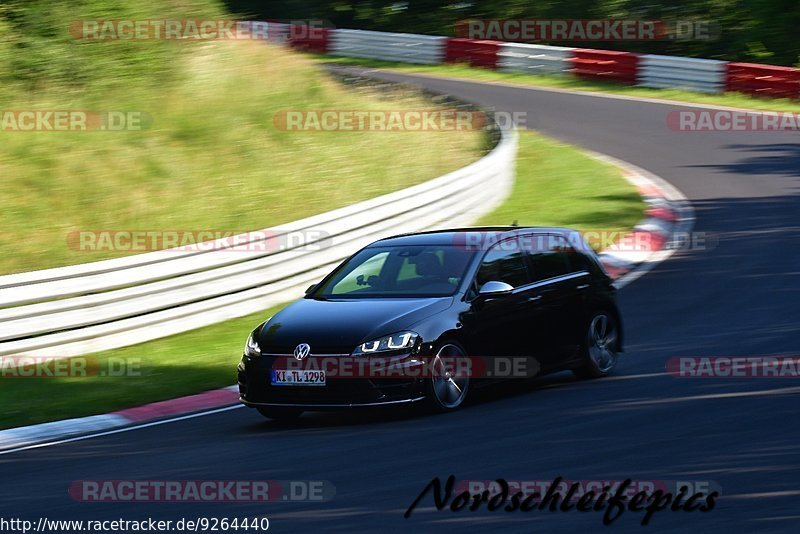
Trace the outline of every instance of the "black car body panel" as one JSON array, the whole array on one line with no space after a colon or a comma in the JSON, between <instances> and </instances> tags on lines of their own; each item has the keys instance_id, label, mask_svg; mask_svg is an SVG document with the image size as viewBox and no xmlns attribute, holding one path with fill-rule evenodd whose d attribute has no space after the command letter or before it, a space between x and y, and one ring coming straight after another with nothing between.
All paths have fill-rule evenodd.
<instances>
[{"instance_id":1,"label":"black car body panel","mask_svg":"<svg viewBox=\"0 0 800 534\"><path fill-rule=\"evenodd\" d=\"M313 354L350 354L357 345L376 337L408 329L408 326L449 308L453 301L452 297L422 299L406 298L356 300L352 299L318 300L309 298L301 299L288 306L275 315L261 332L258 340L263 353L291 355L298 343L308 343L313 349Z\"/></svg>"}]
</instances>

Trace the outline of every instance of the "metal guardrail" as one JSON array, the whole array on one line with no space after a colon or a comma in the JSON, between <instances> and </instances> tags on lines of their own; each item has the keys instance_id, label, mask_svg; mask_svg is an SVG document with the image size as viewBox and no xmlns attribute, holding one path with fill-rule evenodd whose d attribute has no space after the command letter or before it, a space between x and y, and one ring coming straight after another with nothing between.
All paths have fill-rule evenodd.
<instances>
[{"instance_id":1,"label":"metal guardrail","mask_svg":"<svg viewBox=\"0 0 800 534\"><path fill-rule=\"evenodd\" d=\"M356 250L377 239L398 233L469 224L495 207L509 194L513 181L517 140L515 131L502 132L498 143L486 156L468 166L422 184L278 227L251 233L207 246L212 250L188 252L174 249L62 268L0 276L0 355L74 356L139 343L256 312L301 296L305 288L319 279ZM286 234L310 230L320 237L318 242L277 245ZM229 248L233 242L240 246L236 250Z\"/></svg>"},{"instance_id":2,"label":"metal guardrail","mask_svg":"<svg viewBox=\"0 0 800 534\"><path fill-rule=\"evenodd\" d=\"M603 50L583 49L574 49L572 60L572 74L577 77L591 80L617 83L632 85L636 83L639 56L633 53Z\"/></svg>"},{"instance_id":3,"label":"metal guardrail","mask_svg":"<svg viewBox=\"0 0 800 534\"><path fill-rule=\"evenodd\" d=\"M736 62L727 64L727 81L726 90L740 92L753 95L796 99L800 98L800 69L795 68L743 63Z\"/></svg>"},{"instance_id":4,"label":"metal guardrail","mask_svg":"<svg viewBox=\"0 0 800 534\"><path fill-rule=\"evenodd\" d=\"M476 40L460 38L450 38L446 40L445 62L450 63L463 63L473 66L490 68L494 69L497 68L497 64L499 48L503 43L487 40Z\"/></svg>"},{"instance_id":5,"label":"metal guardrail","mask_svg":"<svg viewBox=\"0 0 800 534\"><path fill-rule=\"evenodd\" d=\"M533 74L540 74L561 75L569 72L572 67L571 60L574 48L543 45L516 43L503 43L500 47L497 64L500 70Z\"/></svg>"},{"instance_id":6,"label":"metal guardrail","mask_svg":"<svg viewBox=\"0 0 800 534\"><path fill-rule=\"evenodd\" d=\"M341 29L330 32L329 54L351 57L424 64L439 64L444 61L446 41L445 37L356 30Z\"/></svg>"},{"instance_id":7,"label":"metal guardrail","mask_svg":"<svg viewBox=\"0 0 800 534\"><path fill-rule=\"evenodd\" d=\"M727 69L727 62L722 61L647 54L639 56L639 68L637 74L637 85L645 87L679 89L697 92L716 93L724 91L726 83Z\"/></svg>"},{"instance_id":8,"label":"metal guardrail","mask_svg":"<svg viewBox=\"0 0 800 534\"><path fill-rule=\"evenodd\" d=\"M215 242L210 251L186 251L168 250L62 268L0 276L0 355L72 356L139 343L255 312L300 296L304 289L357 249L386 235L445 226L467 225L493 208L507 195L513 182L516 134L506 131L497 146L484 158L460 170L404 190L281 226L231 240L254 251L229 250L224 242ZM438 64L445 61L447 37L351 30L334 30L324 33L321 43L311 43L336 55L416 63ZM655 55L638 56L637 84L650 87L680 88L708 93L725 90L727 62ZM574 48L529 44L505 43L497 45L497 68L507 71L550 74L571 73L575 55ZM324 241L288 247L275 245L287 234L311 230L325 236Z\"/></svg>"},{"instance_id":9,"label":"metal guardrail","mask_svg":"<svg viewBox=\"0 0 800 534\"><path fill-rule=\"evenodd\" d=\"M343 56L425 64L460 63L506 71L532 74L563 75L657 88L669 88L708 93L719 93L728 90L768 96L797 98L800 93L800 69L692 58L565 47L546 45L477 40L355 30L336 29L323 32L312 40L300 39L291 43L297 48Z\"/></svg>"}]
</instances>

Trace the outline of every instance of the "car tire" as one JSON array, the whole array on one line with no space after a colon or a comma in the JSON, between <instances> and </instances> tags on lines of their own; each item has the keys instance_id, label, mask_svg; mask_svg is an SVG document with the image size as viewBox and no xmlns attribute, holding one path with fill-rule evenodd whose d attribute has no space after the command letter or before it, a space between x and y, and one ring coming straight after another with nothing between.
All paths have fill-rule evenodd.
<instances>
[{"instance_id":1,"label":"car tire","mask_svg":"<svg viewBox=\"0 0 800 534\"><path fill-rule=\"evenodd\" d=\"M619 326L615 315L609 311L601 309L593 313L587 325L584 339L581 348L581 366L573 370L574 374L580 378L599 378L607 376L613 372L617 362L617 353L619 346Z\"/></svg>"},{"instance_id":2,"label":"car tire","mask_svg":"<svg viewBox=\"0 0 800 534\"><path fill-rule=\"evenodd\" d=\"M263 416L270 419L280 421L285 421L295 419L299 417L303 413L302 409L287 407L257 407L258 412Z\"/></svg>"},{"instance_id":3,"label":"car tire","mask_svg":"<svg viewBox=\"0 0 800 534\"><path fill-rule=\"evenodd\" d=\"M440 345L432 359L430 366L431 376L427 377L427 405L430 410L436 412L449 412L458 409L464 402L469 391L470 383L470 376L458 376L454 359L467 357L465 351L459 346L449 341ZM458 368L463 369L460 365Z\"/></svg>"}]
</instances>

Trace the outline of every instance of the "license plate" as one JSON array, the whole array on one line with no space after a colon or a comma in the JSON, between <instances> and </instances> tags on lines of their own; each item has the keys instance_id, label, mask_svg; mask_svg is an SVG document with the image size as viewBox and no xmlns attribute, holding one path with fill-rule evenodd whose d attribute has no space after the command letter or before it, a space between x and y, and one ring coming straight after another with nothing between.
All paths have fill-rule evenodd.
<instances>
[{"instance_id":1,"label":"license plate","mask_svg":"<svg viewBox=\"0 0 800 534\"><path fill-rule=\"evenodd\" d=\"M277 386L326 386L326 381L325 372L320 370L272 370L271 375L271 384Z\"/></svg>"}]
</instances>

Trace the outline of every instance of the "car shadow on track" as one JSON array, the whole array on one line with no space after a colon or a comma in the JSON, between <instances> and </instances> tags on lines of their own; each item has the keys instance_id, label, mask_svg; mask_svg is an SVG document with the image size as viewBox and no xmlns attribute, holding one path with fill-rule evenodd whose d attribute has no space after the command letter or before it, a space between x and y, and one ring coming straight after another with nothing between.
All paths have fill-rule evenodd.
<instances>
[{"instance_id":1,"label":"car shadow on track","mask_svg":"<svg viewBox=\"0 0 800 534\"><path fill-rule=\"evenodd\" d=\"M577 379L568 371L536 378L520 380L510 380L481 387L473 390L463 407L454 413L435 413L427 409L422 405L347 409L339 411L327 411L307 412L297 419L284 421L263 419L246 428L244 432L261 433L267 431L280 431L290 429L319 429L394 423L412 420L421 421L436 417L454 417L460 414L467 413L477 407L512 401L522 396L532 394L544 389L574 385L584 382ZM253 409L253 417L257 418L262 417Z\"/></svg>"}]
</instances>

